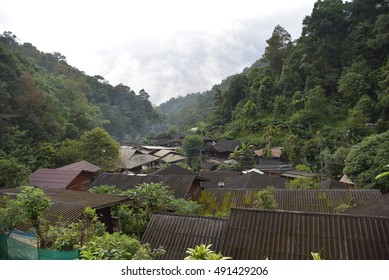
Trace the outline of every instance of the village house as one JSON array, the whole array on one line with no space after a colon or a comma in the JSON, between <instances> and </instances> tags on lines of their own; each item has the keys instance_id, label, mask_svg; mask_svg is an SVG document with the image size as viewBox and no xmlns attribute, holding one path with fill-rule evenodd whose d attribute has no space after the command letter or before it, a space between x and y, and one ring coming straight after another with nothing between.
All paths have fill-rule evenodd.
<instances>
[{"instance_id":1,"label":"village house","mask_svg":"<svg viewBox=\"0 0 389 280\"><path fill-rule=\"evenodd\" d=\"M99 167L83 160L78 162L55 169L39 169L32 173L29 177L29 185L39 187L44 187L82 191L87 189L91 186L95 173L101 169Z\"/></svg>"}]
</instances>

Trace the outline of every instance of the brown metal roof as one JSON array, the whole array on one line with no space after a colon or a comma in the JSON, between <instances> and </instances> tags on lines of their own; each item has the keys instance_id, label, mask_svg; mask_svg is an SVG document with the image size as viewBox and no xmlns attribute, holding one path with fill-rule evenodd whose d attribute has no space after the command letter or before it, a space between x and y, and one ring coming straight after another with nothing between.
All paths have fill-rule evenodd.
<instances>
[{"instance_id":1,"label":"brown metal roof","mask_svg":"<svg viewBox=\"0 0 389 280\"><path fill-rule=\"evenodd\" d=\"M165 168L159 170L153 173L153 175L196 175L196 173L192 171L185 168L179 166L175 164L170 164L172 165L169 165Z\"/></svg>"},{"instance_id":2,"label":"brown metal roof","mask_svg":"<svg viewBox=\"0 0 389 280\"><path fill-rule=\"evenodd\" d=\"M199 173L199 176L212 180L208 182L202 182L201 181L200 186L205 188L218 187L220 182L223 182L224 184L237 177L240 176L240 172L236 171L204 171Z\"/></svg>"},{"instance_id":3,"label":"brown metal roof","mask_svg":"<svg viewBox=\"0 0 389 280\"><path fill-rule=\"evenodd\" d=\"M265 188L268 186L273 186L276 188L285 188L286 179L284 178L273 177L256 173L257 172L250 172L239 176L226 183L224 187L227 188L242 188L247 189L254 188L256 189L261 188Z\"/></svg>"},{"instance_id":4,"label":"brown metal roof","mask_svg":"<svg viewBox=\"0 0 389 280\"><path fill-rule=\"evenodd\" d=\"M389 218L389 193L374 199L370 200L364 204L350 209L346 211L344 213L356 215L378 216L385 217Z\"/></svg>"},{"instance_id":5,"label":"brown metal roof","mask_svg":"<svg viewBox=\"0 0 389 280\"><path fill-rule=\"evenodd\" d=\"M99 175L97 179L93 182L92 186L109 185L114 185L119 187L120 189L125 190L133 188L138 185L142 183L163 183L171 188L172 191L175 198L186 198L190 189L194 182L194 180L198 180L201 179L194 175L159 175L137 176L133 176L118 174L113 174L105 173Z\"/></svg>"},{"instance_id":6,"label":"brown metal roof","mask_svg":"<svg viewBox=\"0 0 389 280\"><path fill-rule=\"evenodd\" d=\"M92 186L99 186L103 185L116 186L123 190L127 190L127 189L135 187L138 184L144 182L141 180L144 180L142 176L128 175L123 174L107 173L102 173L93 181Z\"/></svg>"},{"instance_id":7,"label":"brown metal roof","mask_svg":"<svg viewBox=\"0 0 389 280\"><path fill-rule=\"evenodd\" d=\"M348 189L349 187L350 186L346 184L334 179L328 179L321 181L319 184L321 188L326 189Z\"/></svg>"},{"instance_id":8,"label":"brown metal roof","mask_svg":"<svg viewBox=\"0 0 389 280\"><path fill-rule=\"evenodd\" d=\"M100 194L62 189L56 189L43 187L39 189L42 189L46 195L50 197L53 203L45 213L44 217L50 224L54 224L59 221L74 222L80 218L85 208L90 207L94 209L100 209L108 207L129 201L130 199L127 197L112 195ZM13 188L11 189L0 189L0 196L3 195L15 196L22 190L19 188Z\"/></svg>"},{"instance_id":9,"label":"brown metal roof","mask_svg":"<svg viewBox=\"0 0 389 280\"><path fill-rule=\"evenodd\" d=\"M357 206L381 197L381 191L371 189L361 190L326 189L318 190L314 190L310 189L302 190L275 189L275 199L277 203L277 209L283 210L309 212L326 213L336 213L339 205L350 203ZM256 194L262 189L237 189L215 188L210 188L202 191L199 201L202 205L200 212L202 215L206 214L210 214L214 215L227 209L238 207L253 208Z\"/></svg>"},{"instance_id":10,"label":"brown metal roof","mask_svg":"<svg viewBox=\"0 0 389 280\"><path fill-rule=\"evenodd\" d=\"M389 218L353 216L349 215L308 213L246 209L232 209L226 228L226 233L222 248L223 254L238 260L253 259L262 260L266 258L273 260L284 260L293 259L298 260L311 259L311 252L320 252L321 258L333 260L357 260L361 259L370 260L389 260Z\"/></svg>"},{"instance_id":11,"label":"brown metal roof","mask_svg":"<svg viewBox=\"0 0 389 280\"><path fill-rule=\"evenodd\" d=\"M85 171L79 170L70 170L48 169L39 169L30 175L29 180L29 184L33 186L44 187L60 188L64 189L68 187L72 182L80 173Z\"/></svg>"},{"instance_id":12,"label":"brown metal roof","mask_svg":"<svg viewBox=\"0 0 389 280\"><path fill-rule=\"evenodd\" d=\"M183 260L186 256L186 250L201 244L212 244L211 249L218 252L221 250L222 237L227 220L218 218L214 218L194 216L169 214L154 214L151 219L145 232L142 238L142 243L149 243L153 249L162 246L165 248L166 252L160 259L171 260Z\"/></svg>"},{"instance_id":13,"label":"brown metal roof","mask_svg":"<svg viewBox=\"0 0 389 280\"><path fill-rule=\"evenodd\" d=\"M213 150L220 153L233 152L234 152L236 147L240 147L241 145L242 144L238 141L232 140L221 140L214 144L215 145L210 146L210 150Z\"/></svg>"},{"instance_id":14,"label":"brown metal roof","mask_svg":"<svg viewBox=\"0 0 389 280\"><path fill-rule=\"evenodd\" d=\"M93 173L98 171L101 169L100 167L88 162L84 160L81 161L57 168L57 170L75 170L79 171L79 170L91 172Z\"/></svg>"}]
</instances>

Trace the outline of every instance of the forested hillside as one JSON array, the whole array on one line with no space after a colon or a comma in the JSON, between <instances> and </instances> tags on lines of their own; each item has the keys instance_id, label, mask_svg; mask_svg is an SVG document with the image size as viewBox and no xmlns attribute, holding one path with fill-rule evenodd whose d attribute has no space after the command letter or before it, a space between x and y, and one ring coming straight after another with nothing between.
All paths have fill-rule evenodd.
<instances>
[{"instance_id":1,"label":"forested hillside","mask_svg":"<svg viewBox=\"0 0 389 280\"><path fill-rule=\"evenodd\" d=\"M346 4L340 0L316 1L311 14L303 20L301 37L293 41L285 28L279 25L275 27L271 37L267 41L267 46L264 53L258 62L242 73L231 77L228 88L213 91L212 108L207 107L211 114L207 119L208 132L213 132L215 138L235 138L261 147L274 146L283 146L286 159L294 163L308 163L317 170L326 168L328 175L335 176L342 173L343 163L351 147L370 135L383 133L389 128L389 2L381 0L356 0ZM188 115L191 111L187 108L199 108L198 103L201 98L211 99L208 92L201 95L193 103L185 106ZM202 115L205 111L199 110L192 120L203 120Z\"/></svg>"},{"instance_id":2,"label":"forested hillside","mask_svg":"<svg viewBox=\"0 0 389 280\"><path fill-rule=\"evenodd\" d=\"M148 93L142 90L137 94L127 86L122 85L112 86L100 76L89 76L68 64L65 57L59 53L43 53L29 43L20 44L17 37L10 32L4 32L0 37L0 160L5 160L9 167L5 170L26 170L34 170L39 167L52 166L57 163L67 161L62 158L58 158L58 149L87 132L97 127L103 127L117 142L123 142L143 136L150 133L151 125L157 123L160 117L151 104Z\"/></svg>"}]
</instances>

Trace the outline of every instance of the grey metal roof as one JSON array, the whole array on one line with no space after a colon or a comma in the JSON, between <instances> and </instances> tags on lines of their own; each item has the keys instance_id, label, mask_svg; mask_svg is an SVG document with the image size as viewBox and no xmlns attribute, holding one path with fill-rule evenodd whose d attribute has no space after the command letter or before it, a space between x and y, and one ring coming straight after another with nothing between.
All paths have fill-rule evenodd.
<instances>
[{"instance_id":1,"label":"grey metal roof","mask_svg":"<svg viewBox=\"0 0 389 280\"><path fill-rule=\"evenodd\" d=\"M166 163L174 163L184 161L186 158L180 155L176 154L169 154L161 158L162 161Z\"/></svg>"},{"instance_id":2,"label":"grey metal roof","mask_svg":"<svg viewBox=\"0 0 389 280\"><path fill-rule=\"evenodd\" d=\"M291 259L298 260L311 259L311 252L320 252L321 258L333 260L357 260L361 259L370 260L389 260L389 218L367 217L336 214L326 214L246 209L232 209L226 228L226 233L222 248L223 254L238 260L255 259L259 260L267 258L271 260L287 260Z\"/></svg>"},{"instance_id":3,"label":"grey metal roof","mask_svg":"<svg viewBox=\"0 0 389 280\"><path fill-rule=\"evenodd\" d=\"M98 171L101 169L100 167L88 162L88 161L83 160L78 162L77 162L64 166L57 168L57 170L74 170L81 171L79 170L91 172L93 173Z\"/></svg>"},{"instance_id":4,"label":"grey metal roof","mask_svg":"<svg viewBox=\"0 0 389 280\"><path fill-rule=\"evenodd\" d=\"M145 232L142 238L142 243L149 243L153 249L163 245L167 253L159 258L161 259L170 260L183 260L186 256L186 250L201 244L212 244L211 249L218 252L221 250L222 238L227 220L218 218L170 214L154 214L151 219Z\"/></svg>"},{"instance_id":5,"label":"grey metal roof","mask_svg":"<svg viewBox=\"0 0 389 280\"><path fill-rule=\"evenodd\" d=\"M275 189L275 198L277 205L277 209L282 210L307 212L328 213L337 213L337 207L343 204L351 203L354 205L363 205L370 201L380 198L382 196L380 191L371 189L365 190L354 190L332 189L312 190L308 189L304 190ZM215 214L231 208L238 207L253 208L256 194L262 189L237 189L215 188L210 188L202 191L199 201L202 205L200 212L202 214Z\"/></svg>"},{"instance_id":6,"label":"grey metal roof","mask_svg":"<svg viewBox=\"0 0 389 280\"><path fill-rule=\"evenodd\" d=\"M135 153L137 153L137 149L129 147L121 147L119 150L119 157L118 161L116 165L117 168L125 169L129 169L130 167L129 162L130 158L134 156Z\"/></svg>"},{"instance_id":7,"label":"grey metal roof","mask_svg":"<svg viewBox=\"0 0 389 280\"><path fill-rule=\"evenodd\" d=\"M276 188L285 188L286 179L284 178L273 177L256 173L257 172L252 172L245 174L235 178L225 184L224 188L242 188L247 189L254 188L256 189L261 188L265 188L268 186L273 186Z\"/></svg>"},{"instance_id":8,"label":"grey metal roof","mask_svg":"<svg viewBox=\"0 0 389 280\"><path fill-rule=\"evenodd\" d=\"M160 158L152 155L142 154L135 154L129 159L128 166L127 168L130 170L156 161Z\"/></svg>"}]
</instances>

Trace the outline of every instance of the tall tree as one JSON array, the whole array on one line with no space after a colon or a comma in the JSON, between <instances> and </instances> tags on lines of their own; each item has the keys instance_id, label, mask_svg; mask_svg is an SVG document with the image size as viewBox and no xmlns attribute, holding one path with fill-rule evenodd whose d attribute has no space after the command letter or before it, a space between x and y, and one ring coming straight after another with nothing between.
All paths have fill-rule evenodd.
<instances>
[{"instance_id":1,"label":"tall tree","mask_svg":"<svg viewBox=\"0 0 389 280\"><path fill-rule=\"evenodd\" d=\"M270 67L275 77L277 77L281 74L282 66L287 57L292 46L292 41L291 36L281 25L277 25L274 29L270 38L266 41L268 45L265 50L263 58L270 62Z\"/></svg>"}]
</instances>

